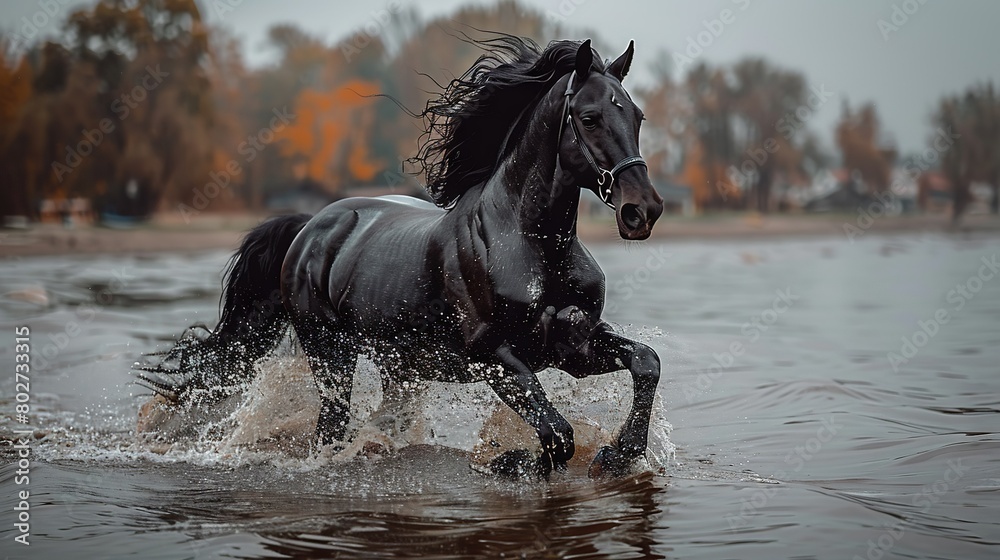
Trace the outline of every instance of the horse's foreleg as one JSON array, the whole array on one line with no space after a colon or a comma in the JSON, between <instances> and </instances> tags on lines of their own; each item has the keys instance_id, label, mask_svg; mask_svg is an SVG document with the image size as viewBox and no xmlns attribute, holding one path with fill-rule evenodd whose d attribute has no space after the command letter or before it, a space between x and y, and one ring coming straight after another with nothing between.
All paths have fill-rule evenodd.
<instances>
[{"instance_id":1,"label":"horse's foreleg","mask_svg":"<svg viewBox=\"0 0 1000 560\"><path fill-rule=\"evenodd\" d=\"M647 446L649 425L653 402L660 374L660 361L654 350L647 345L629 339L614 333L602 326L593 334L585 347L578 353L565 356L557 367L578 378L628 369L632 375L634 396L631 409L618 434L615 445L602 448L595 458L590 469L590 475L594 477L604 475L621 476L626 473L635 459L644 454Z\"/></svg>"},{"instance_id":2,"label":"horse's foreleg","mask_svg":"<svg viewBox=\"0 0 1000 560\"><path fill-rule=\"evenodd\" d=\"M542 446L542 453L535 464L536 471L546 478L553 468L561 470L566 468L566 463L574 454L573 430L571 425L558 413L546 396L537 376L520 360L513 355L509 346L505 345L497 350L497 356L505 368L502 374L488 379L488 383L497 395L524 420L536 430ZM502 474L513 474L512 470L519 468L517 463L526 456L526 452L514 452L499 457L493 464L494 470Z\"/></svg>"}]
</instances>

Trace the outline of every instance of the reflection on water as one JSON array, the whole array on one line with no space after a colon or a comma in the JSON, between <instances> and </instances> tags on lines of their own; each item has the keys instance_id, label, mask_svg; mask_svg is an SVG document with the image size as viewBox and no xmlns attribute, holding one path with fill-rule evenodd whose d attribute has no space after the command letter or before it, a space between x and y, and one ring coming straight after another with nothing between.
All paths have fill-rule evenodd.
<instances>
[{"instance_id":1,"label":"reflection on water","mask_svg":"<svg viewBox=\"0 0 1000 560\"><path fill-rule=\"evenodd\" d=\"M220 271L226 254L41 258L0 262L0 329L9 334L0 350L0 363L12 363L14 325L30 324L35 359L31 390L33 447L30 553L13 545L14 470L8 459L0 471L0 536L10 557L235 558L345 556L380 557L487 557L993 558L1000 542L1000 371L1000 283L983 266L1000 248L997 239L915 235L847 242L841 239L594 247L594 253L607 272L611 319L656 347L664 363L661 410L674 429L661 422L649 471L621 481L593 482L586 478L585 461L547 483L496 482L470 469L470 454L493 402L470 386L430 387L420 406L409 404L409 414L423 422L422 435L398 439L395 453L352 460L219 445L234 427L167 442L159 448L139 444L133 428L144 390L129 383L128 367L140 354L163 345L192 322L215 323ZM613 431L630 392L627 374L577 384L559 375L544 376L557 404L576 423L592 421ZM13 375L0 378L1 433L13 431ZM644 268L650 256L664 267ZM948 321L934 319L943 308ZM377 418L376 402L366 412Z\"/></svg>"},{"instance_id":2,"label":"reflection on water","mask_svg":"<svg viewBox=\"0 0 1000 560\"><path fill-rule=\"evenodd\" d=\"M153 463L137 468L119 464L105 465L96 485L86 467L78 463L40 466L38 485L51 492L39 499L72 503L38 506L34 554L92 548L95 553L105 546L114 546L118 556L137 555L150 558L273 557L312 558L321 550L331 557L337 552L366 557L461 556L501 556L592 555L604 553L616 557L663 557L655 533L662 513L656 497L666 492L665 483L649 474L597 484L587 481L584 471L555 477L550 484L518 484L488 480L471 472L466 458L442 448L414 446L376 465L361 463L333 473L298 473L294 476L272 470L241 468L232 470L186 465L183 470Z\"/></svg>"}]
</instances>

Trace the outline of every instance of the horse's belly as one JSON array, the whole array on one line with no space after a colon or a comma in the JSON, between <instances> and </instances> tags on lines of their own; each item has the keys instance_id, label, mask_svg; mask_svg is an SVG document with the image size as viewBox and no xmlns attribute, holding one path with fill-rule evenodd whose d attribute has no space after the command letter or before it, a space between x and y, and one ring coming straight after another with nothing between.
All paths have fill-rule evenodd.
<instances>
[{"instance_id":1,"label":"horse's belly","mask_svg":"<svg viewBox=\"0 0 1000 560\"><path fill-rule=\"evenodd\" d=\"M423 343L418 340L412 340L405 335L396 338L392 343L381 345L379 351L386 358L383 362L388 374L399 381L430 381L468 383L481 381L501 373L502 369L499 365L486 363L472 359L461 349L449 348L435 343Z\"/></svg>"}]
</instances>

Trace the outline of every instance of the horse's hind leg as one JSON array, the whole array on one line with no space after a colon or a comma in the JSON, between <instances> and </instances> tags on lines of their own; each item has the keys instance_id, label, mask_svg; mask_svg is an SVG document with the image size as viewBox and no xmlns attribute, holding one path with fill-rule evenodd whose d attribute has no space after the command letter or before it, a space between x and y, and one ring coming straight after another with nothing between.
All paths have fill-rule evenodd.
<instances>
[{"instance_id":1,"label":"horse's hind leg","mask_svg":"<svg viewBox=\"0 0 1000 560\"><path fill-rule=\"evenodd\" d=\"M308 320L294 320L293 324L299 341L304 351L320 392L321 400L321 408L316 429L317 441L323 445L345 441L350 413L351 393L354 373L357 361L357 345L346 333L336 328L331 322Z\"/></svg>"}]
</instances>

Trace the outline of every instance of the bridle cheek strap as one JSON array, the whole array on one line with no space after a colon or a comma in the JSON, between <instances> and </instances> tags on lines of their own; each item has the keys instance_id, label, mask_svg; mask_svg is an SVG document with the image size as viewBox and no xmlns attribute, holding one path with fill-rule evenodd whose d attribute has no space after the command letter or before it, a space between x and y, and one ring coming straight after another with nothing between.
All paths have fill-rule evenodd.
<instances>
[{"instance_id":1,"label":"bridle cheek strap","mask_svg":"<svg viewBox=\"0 0 1000 560\"><path fill-rule=\"evenodd\" d=\"M565 124L569 124L575 140L588 163L598 177L597 185L588 187L610 208L615 209L612 199L612 186L622 172L630 167L638 165L647 166L645 160L640 156L626 156L609 170L603 168L598 165L589 147L583 142L575 121L572 117L570 105L571 98L575 93L573 87L576 75L575 69L570 75L566 92L564 94L564 100L557 147L561 145L561 140Z\"/></svg>"}]
</instances>

